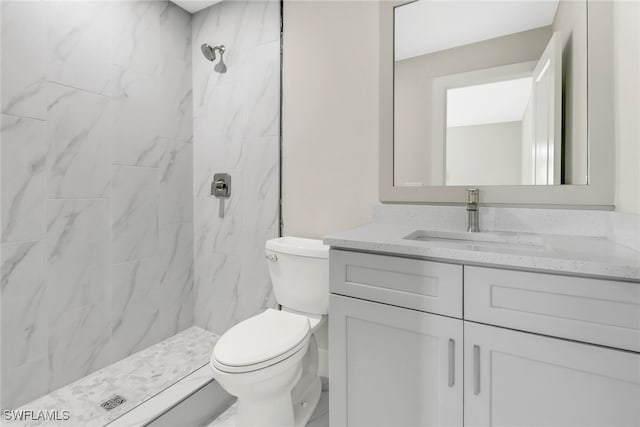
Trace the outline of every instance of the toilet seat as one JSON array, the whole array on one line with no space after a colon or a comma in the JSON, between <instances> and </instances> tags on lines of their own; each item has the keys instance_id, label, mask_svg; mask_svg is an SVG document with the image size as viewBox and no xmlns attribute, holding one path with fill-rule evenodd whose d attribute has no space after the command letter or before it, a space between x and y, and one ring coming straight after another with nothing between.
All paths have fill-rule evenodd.
<instances>
[{"instance_id":1,"label":"toilet seat","mask_svg":"<svg viewBox=\"0 0 640 427\"><path fill-rule=\"evenodd\" d=\"M214 367L222 372L237 373L256 371L278 363L290 357L305 347L309 340L311 333L311 328L307 317L290 312L268 309L262 313L237 324L222 335L216 344L210 361Z\"/></svg>"}]
</instances>

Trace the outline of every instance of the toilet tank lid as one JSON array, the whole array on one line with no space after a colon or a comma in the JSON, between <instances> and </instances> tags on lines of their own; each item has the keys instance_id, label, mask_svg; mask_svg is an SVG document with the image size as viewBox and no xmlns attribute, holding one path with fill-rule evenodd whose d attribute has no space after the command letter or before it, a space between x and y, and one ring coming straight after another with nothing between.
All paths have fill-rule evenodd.
<instances>
[{"instance_id":1,"label":"toilet tank lid","mask_svg":"<svg viewBox=\"0 0 640 427\"><path fill-rule=\"evenodd\" d=\"M266 249L274 252L302 256L317 258L328 258L329 246L323 244L321 240L302 238L289 236L268 240L266 243Z\"/></svg>"}]
</instances>

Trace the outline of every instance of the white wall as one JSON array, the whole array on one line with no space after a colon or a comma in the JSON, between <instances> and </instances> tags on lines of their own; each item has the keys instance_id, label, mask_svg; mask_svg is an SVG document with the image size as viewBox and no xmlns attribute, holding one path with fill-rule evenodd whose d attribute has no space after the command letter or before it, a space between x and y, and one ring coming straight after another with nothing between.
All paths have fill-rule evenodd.
<instances>
[{"instance_id":1,"label":"white wall","mask_svg":"<svg viewBox=\"0 0 640 427\"><path fill-rule=\"evenodd\" d=\"M286 1L284 5L283 110L283 215L285 235L318 237L370 221L372 205L378 200L378 16L378 3L371 1Z\"/></svg>"},{"instance_id":2,"label":"white wall","mask_svg":"<svg viewBox=\"0 0 640 427\"><path fill-rule=\"evenodd\" d=\"M616 209L624 212L640 214L640 1L617 1L614 5L614 43L615 88L616 170Z\"/></svg>"},{"instance_id":3,"label":"white wall","mask_svg":"<svg viewBox=\"0 0 640 427\"><path fill-rule=\"evenodd\" d=\"M446 185L517 185L521 179L521 154L522 122L516 121L514 122L498 123L453 127L447 129L446 141Z\"/></svg>"},{"instance_id":4,"label":"white wall","mask_svg":"<svg viewBox=\"0 0 640 427\"><path fill-rule=\"evenodd\" d=\"M378 165L377 161L378 19L377 3L371 2L292 2L285 2L283 130L283 185L285 233L314 237L369 221L371 207L377 200ZM616 202L618 210L640 213L640 160L638 86L638 2L620 2L617 15L617 62L630 65L617 68L617 170Z\"/></svg>"}]
</instances>

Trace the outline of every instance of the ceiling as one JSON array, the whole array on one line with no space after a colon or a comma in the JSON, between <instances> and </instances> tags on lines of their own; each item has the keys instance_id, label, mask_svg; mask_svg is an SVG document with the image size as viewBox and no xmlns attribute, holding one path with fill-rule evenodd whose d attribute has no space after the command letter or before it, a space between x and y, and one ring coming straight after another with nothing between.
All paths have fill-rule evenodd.
<instances>
[{"instance_id":1,"label":"ceiling","mask_svg":"<svg viewBox=\"0 0 640 427\"><path fill-rule=\"evenodd\" d=\"M532 77L515 79L452 89L447 90L447 127L454 127L518 121L522 120L531 95L532 85Z\"/></svg>"},{"instance_id":2,"label":"ceiling","mask_svg":"<svg viewBox=\"0 0 640 427\"><path fill-rule=\"evenodd\" d=\"M559 0L499 1L464 0L456 1L420 0L395 8L395 61L408 58L519 32L550 25L553 21Z\"/></svg>"},{"instance_id":3,"label":"ceiling","mask_svg":"<svg viewBox=\"0 0 640 427\"><path fill-rule=\"evenodd\" d=\"M195 13L212 5L218 3L223 0L169 0L172 2L191 13Z\"/></svg>"}]
</instances>

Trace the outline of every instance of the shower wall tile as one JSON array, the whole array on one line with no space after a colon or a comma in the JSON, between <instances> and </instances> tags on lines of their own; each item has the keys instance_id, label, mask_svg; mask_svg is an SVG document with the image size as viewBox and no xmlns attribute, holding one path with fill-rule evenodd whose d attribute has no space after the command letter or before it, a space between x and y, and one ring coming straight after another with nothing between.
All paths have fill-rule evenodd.
<instances>
[{"instance_id":1,"label":"shower wall tile","mask_svg":"<svg viewBox=\"0 0 640 427\"><path fill-rule=\"evenodd\" d=\"M249 1L247 4L247 15L244 20L243 37L243 48L249 48L270 42L279 42L280 30L280 15L281 13L279 0L266 0L262 1Z\"/></svg>"},{"instance_id":2,"label":"shower wall tile","mask_svg":"<svg viewBox=\"0 0 640 427\"><path fill-rule=\"evenodd\" d=\"M161 237L160 244L160 272L159 283L163 294L167 296L169 300L175 301L178 296L187 294L191 292L192 281L193 247L193 225L190 223L180 223L178 224L167 224L162 226L160 230Z\"/></svg>"},{"instance_id":3,"label":"shower wall tile","mask_svg":"<svg viewBox=\"0 0 640 427\"><path fill-rule=\"evenodd\" d=\"M70 309L103 302L108 295L107 291L109 282L110 258L109 200L105 199L83 199L81 200L49 200L47 205L49 221L47 233L47 246L48 260L47 283L48 300L55 309L52 313L52 317L61 316Z\"/></svg>"},{"instance_id":4,"label":"shower wall tile","mask_svg":"<svg viewBox=\"0 0 640 427\"><path fill-rule=\"evenodd\" d=\"M193 95L194 137L193 142L194 250L195 324L221 334L235 324L275 304L264 252L265 241L278 235L279 201L280 23L280 2L235 1L219 3L193 16ZM220 200L208 196L213 173L228 172L232 175L231 198L224 200L224 216L220 216ZM199 48L202 43L223 44L227 47L224 57L229 72L221 74L214 71L212 63L203 58Z\"/></svg>"},{"instance_id":5,"label":"shower wall tile","mask_svg":"<svg viewBox=\"0 0 640 427\"><path fill-rule=\"evenodd\" d=\"M40 119L45 119L46 113L46 96L44 91L46 78L46 42L47 38L45 18L46 8L45 3L36 1L30 2L8 0L1 2L1 21L0 48L2 55L0 70L1 81L0 85L1 113Z\"/></svg>"},{"instance_id":6,"label":"shower wall tile","mask_svg":"<svg viewBox=\"0 0 640 427\"><path fill-rule=\"evenodd\" d=\"M43 239L46 227L45 223L46 189L45 169L46 157L46 125L44 121L5 115L1 115L0 131L2 167L1 172L2 201L1 205L2 229L2 242L32 240Z\"/></svg>"},{"instance_id":7,"label":"shower wall tile","mask_svg":"<svg viewBox=\"0 0 640 427\"><path fill-rule=\"evenodd\" d=\"M222 85L231 85L240 78L238 72L243 50L241 41L243 22L248 2L240 1L235 2L222 2L195 14L193 18L193 78L194 100L194 111L196 115L199 108L207 107L211 101L217 98L217 88ZM228 68L227 73L221 74L213 71L214 64L203 57L200 48L205 43L215 46L223 44L227 48L224 54L224 61ZM230 106L235 106L234 98L221 98Z\"/></svg>"},{"instance_id":8,"label":"shower wall tile","mask_svg":"<svg viewBox=\"0 0 640 427\"><path fill-rule=\"evenodd\" d=\"M246 109L246 126L244 136L246 138L273 136L279 135L280 93L280 64L279 60L280 48L280 43L276 41L256 47L248 52L243 64L243 68L240 72L245 74L243 78L243 104Z\"/></svg>"},{"instance_id":9,"label":"shower wall tile","mask_svg":"<svg viewBox=\"0 0 640 427\"><path fill-rule=\"evenodd\" d=\"M191 55L192 51L190 29L191 17L179 8L173 6L170 11L177 12L177 17L164 35L166 40L163 58L166 64L160 75L165 85L165 95L167 110L164 123L163 134L167 137L182 141L191 141L193 136L192 61ZM173 15L171 13L169 17L170 23ZM186 14L189 19L184 19ZM186 38L184 34L189 34Z\"/></svg>"},{"instance_id":10,"label":"shower wall tile","mask_svg":"<svg viewBox=\"0 0 640 427\"><path fill-rule=\"evenodd\" d=\"M122 2L115 5L118 30L114 42L115 47L114 59L115 69L125 69L134 76L128 76L114 89L129 94L138 92L138 105L142 102L146 114L153 110L157 123L155 129L159 136L175 139L187 140L192 138L191 61L191 15L180 8L165 2L143 1L139 2ZM154 85L155 96L159 96L163 102L155 103L153 99L141 99L140 93L144 88L136 87L136 81L141 79Z\"/></svg>"},{"instance_id":11,"label":"shower wall tile","mask_svg":"<svg viewBox=\"0 0 640 427\"><path fill-rule=\"evenodd\" d=\"M232 326L262 311L266 308L275 306L275 300L266 262L264 260L264 247L267 240L278 236L278 229L266 230L247 229L242 230L244 241L243 254L235 255L217 252L211 252L195 254L194 263L197 274L195 278L196 295L195 312L195 324L217 333L223 333Z\"/></svg>"},{"instance_id":12,"label":"shower wall tile","mask_svg":"<svg viewBox=\"0 0 640 427\"><path fill-rule=\"evenodd\" d=\"M166 119L166 103L163 97L163 82L159 77L147 75L126 69L114 67L114 78L112 92L112 112L114 120L114 163L123 165L157 167L163 154L166 142L161 130Z\"/></svg>"},{"instance_id":13,"label":"shower wall tile","mask_svg":"<svg viewBox=\"0 0 640 427\"><path fill-rule=\"evenodd\" d=\"M23 365L34 358L47 354L47 350L49 331L49 307L45 298L45 291L42 287L38 293L30 298L3 298L1 302L2 315L1 320L1 330L3 342L2 351L2 370L9 370Z\"/></svg>"},{"instance_id":14,"label":"shower wall tile","mask_svg":"<svg viewBox=\"0 0 640 427\"><path fill-rule=\"evenodd\" d=\"M161 17L168 4L162 2L144 1L128 1L124 2L117 2L114 6L114 13L115 23L113 37L113 56L112 63L121 67L142 72L152 72L156 69L161 58L162 41L158 36L160 25Z\"/></svg>"},{"instance_id":15,"label":"shower wall tile","mask_svg":"<svg viewBox=\"0 0 640 427\"><path fill-rule=\"evenodd\" d=\"M112 107L114 122L116 143L114 153L114 162L118 164L157 167L164 151L163 143L165 139L176 140L186 142L192 140L192 112L190 67L184 67L171 71L168 76L158 75L149 75L113 66Z\"/></svg>"},{"instance_id":16,"label":"shower wall tile","mask_svg":"<svg viewBox=\"0 0 640 427\"><path fill-rule=\"evenodd\" d=\"M193 222L193 202L192 200L193 174L188 172L192 169L193 157L193 153L191 141L187 142L177 141L167 141L163 156L160 162L159 177L160 186L159 203L159 218L160 224L164 224L180 222Z\"/></svg>"},{"instance_id":17,"label":"shower wall tile","mask_svg":"<svg viewBox=\"0 0 640 427\"><path fill-rule=\"evenodd\" d=\"M48 386L50 390L58 388L99 369L115 361L111 353L111 348L109 344L110 332L110 320L107 308L104 304L96 304L68 310L50 322L50 334L48 346L50 369Z\"/></svg>"},{"instance_id":18,"label":"shower wall tile","mask_svg":"<svg viewBox=\"0 0 640 427\"><path fill-rule=\"evenodd\" d=\"M188 292L181 296L182 300L171 301L161 298L160 305L160 315L157 326L160 335L160 339L165 339L182 331L194 325L194 312L195 296L193 293L193 285Z\"/></svg>"},{"instance_id":19,"label":"shower wall tile","mask_svg":"<svg viewBox=\"0 0 640 427\"><path fill-rule=\"evenodd\" d=\"M201 266L196 264L200 257L205 258L214 250L214 223L211 219L215 216L219 215L219 201L210 196L203 198L194 198L194 223L193 227L194 231L194 271L197 277L202 273ZM223 208L225 215L229 212L227 208L231 205L225 201Z\"/></svg>"},{"instance_id":20,"label":"shower wall tile","mask_svg":"<svg viewBox=\"0 0 640 427\"><path fill-rule=\"evenodd\" d=\"M112 50L111 31L113 25L112 2L104 1L89 1L85 2L71 1L46 1L48 29L47 38L47 77L50 81L81 89L103 94L108 93L110 76L111 54Z\"/></svg>"},{"instance_id":21,"label":"shower wall tile","mask_svg":"<svg viewBox=\"0 0 640 427\"><path fill-rule=\"evenodd\" d=\"M199 142L193 148L198 152L194 157L193 163L194 173L194 189L193 194L197 197L208 197L210 193L210 184L214 173L222 170L229 171L240 170L243 153L243 145L240 138L235 138L224 135L217 132L217 122L204 115L194 118L194 139ZM235 182L232 183L235 189ZM201 143L205 141L208 143Z\"/></svg>"},{"instance_id":22,"label":"shower wall tile","mask_svg":"<svg viewBox=\"0 0 640 427\"><path fill-rule=\"evenodd\" d=\"M49 370L48 357L45 355L19 366L8 369L2 369L2 381L0 381L0 395L1 399L0 404L2 408L17 408L22 404L30 401L45 394L49 391L48 382L48 376Z\"/></svg>"},{"instance_id":23,"label":"shower wall tile","mask_svg":"<svg viewBox=\"0 0 640 427\"><path fill-rule=\"evenodd\" d=\"M121 67L150 75L156 72L161 72L168 68L173 67L175 62L188 65L191 60L190 54L191 46L191 17L189 13L178 7L165 1L137 1L117 2L114 6L115 25L113 35L114 53L112 63Z\"/></svg>"},{"instance_id":24,"label":"shower wall tile","mask_svg":"<svg viewBox=\"0 0 640 427\"><path fill-rule=\"evenodd\" d=\"M267 262L264 257L265 253L265 245L267 240L278 237L279 229L276 227L266 230L246 228L245 249L242 256L242 267L238 291L239 294L237 311L241 321L261 312L268 307L275 307L276 303L269 274Z\"/></svg>"},{"instance_id":25,"label":"shower wall tile","mask_svg":"<svg viewBox=\"0 0 640 427\"><path fill-rule=\"evenodd\" d=\"M113 270L111 304L112 321L111 328L112 338L117 359L125 357L158 341L160 336L155 325L159 317L159 270L158 257L149 257L141 260L114 265Z\"/></svg>"},{"instance_id":26,"label":"shower wall tile","mask_svg":"<svg viewBox=\"0 0 640 427\"><path fill-rule=\"evenodd\" d=\"M48 192L50 198L97 198L107 196L111 171L111 153L110 144L113 139L109 113L109 98L86 91L48 82L47 88L48 108L47 126L48 156Z\"/></svg>"},{"instance_id":27,"label":"shower wall tile","mask_svg":"<svg viewBox=\"0 0 640 427\"><path fill-rule=\"evenodd\" d=\"M3 244L1 250L2 260L0 269L2 290L1 299L2 306L0 323L2 330L2 380L4 381L6 372L24 364L35 358L46 354L48 334L48 306L45 299L46 273L46 256L43 243L36 241Z\"/></svg>"},{"instance_id":28,"label":"shower wall tile","mask_svg":"<svg viewBox=\"0 0 640 427\"><path fill-rule=\"evenodd\" d=\"M191 15L169 1L10 1L2 1L2 59L1 126L2 246L1 275L2 329L2 409L10 409L193 325L195 298L193 279L193 115Z\"/></svg>"},{"instance_id":29,"label":"shower wall tile","mask_svg":"<svg viewBox=\"0 0 640 427\"><path fill-rule=\"evenodd\" d=\"M30 242L7 243L1 245L1 264L0 268L1 280L1 299L18 299L22 298L27 299L34 298L43 292L46 285L47 263L46 248L44 242L40 241L28 241Z\"/></svg>"},{"instance_id":30,"label":"shower wall tile","mask_svg":"<svg viewBox=\"0 0 640 427\"><path fill-rule=\"evenodd\" d=\"M157 168L119 166L113 166L112 221L112 244L113 263L119 263L139 259L143 257L154 255L158 247L158 203L159 193L158 172Z\"/></svg>"},{"instance_id":31,"label":"shower wall tile","mask_svg":"<svg viewBox=\"0 0 640 427\"><path fill-rule=\"evenodd\" d=\"M243 182L248 183L243 189L242 193L243 203L243 225L261 230L274 228L278 226L279 212L279 137L260 138L245 141L245 153L242 164Z\"/></svg>"},{"instance_id":32,"label":"shower wall tile","mask_svg":"<svg viewBox=\"0 0 640 427\"><path fill-rule=\"evenodd\" d=\"M241 197L232 197L222 200L213 197L197 198L194 201L194 252L196 257L203 253L206 258L206 254L216 251L229 254L241 255L243 250ZM240 174L229 170L232 177L232 192L242 193L240 180L234 177ZM223 217L220 217L221 204L224 213ZM237 186L237 191L233 189Z\"/></svg>"},{"instance_id":33,"label":"shower wall tile","mask_svg":"<svg viewBox=\"0 0 640 427\"><path fill-rule=\"evenodd\" d=\"M244 84L240 81L227 82L212 86L208 86L205 81L193 82L196 90L201 87L205 94L202 98L203 105L195 105L194 112L194 117L198 120L200 120L199 125L204 127L203 131L209 135L218 138L223 137L229 141L238 142L242 139L246 125L246 107L239 100L243 95L243 88ZM194 132L198 130L198 124L194 123ZM211 67L209 71L212 74L217 74Z\"/></svg>"},{"instance_id":34,"label":"shower wall tile","mask_svg":"<svg viewBox=\"0 0 640 427\"><path fill-rule=\"evenodd\" d=\"M195 256L195 269L198 273L195 281L196 297L195 324L221 334L237 323L263 311L266 307L275 307L275 300L266 262L264 258L264 248L267 240L278 236L278 229L266 230L258 230L244 227L241 232L243 239L242 254L231 254L215 252L210 252L205 256L201 253Z\"/></svg>"},{"instance_id":35,"label":"shower wall tile","mask_svg":"<svg viewBox=\"0 0 640 427\"><path fill-rule=\"evenodd\" d=\"M238 256L212 252L197 254L195 260L195 270L197 274L195 278L196 293L195 316L195 324L212 332L221 334L241 320L237 312L242 268L242 258Z\"/></svg>"},{"instance_id":36,"label":"shower wall tile","mask_svg":"<svg viewBox=\"0 0 640 427\"><path fill-rule=\"evenodd\" d=\"M160 290L160 309L161 317L158 322L158 326L163 334L169 336L179 332L193 324L195 299L193 280L193 223L180 223L178 224L167 224L160 227L160 278L159 282Z\"/></svg>"}]
</instances>

